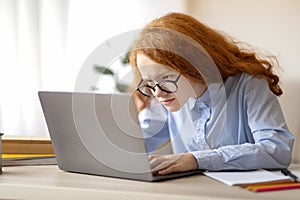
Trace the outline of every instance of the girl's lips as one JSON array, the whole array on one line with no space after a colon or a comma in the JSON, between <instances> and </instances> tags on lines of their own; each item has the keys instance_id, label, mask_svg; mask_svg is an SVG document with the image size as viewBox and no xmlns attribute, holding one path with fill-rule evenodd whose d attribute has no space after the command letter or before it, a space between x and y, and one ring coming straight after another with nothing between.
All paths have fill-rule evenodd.
<instances>
[{"instance_id":1,"label":"girl's lips","mask_svg":"<svg viewBox=\"0 0 300 200\"><path fill-rule=\"evenodd\" d=\"M168 105L172 103L175 99L175 98L172 99L160 101L163 105Z\"/></svg>"}]
</instances>

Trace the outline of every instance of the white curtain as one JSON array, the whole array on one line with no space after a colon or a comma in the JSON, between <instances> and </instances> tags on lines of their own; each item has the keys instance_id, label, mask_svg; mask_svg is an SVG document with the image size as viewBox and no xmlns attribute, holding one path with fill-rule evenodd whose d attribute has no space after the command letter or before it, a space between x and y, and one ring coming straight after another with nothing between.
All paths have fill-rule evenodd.
<instances>
[{"instance_id":1,"label":"white curtain","mask_svg":"<svg viewBox=\"0 0 300 200\"><path fill-rule=\"evenodd\" d=\"M120 33L141 27L153 18L171 11L186 12L186 0L111 0L107 1L91 0L0 0L0 116L0 131L8 135L48 135L37 94L39 90L73 91L77 75L83 62L95 48L106 40Z\"/></svg>"},{"instance_id":2,"label":"white curtain","mask_svg":"<svg viewBox=\"0 0 300 200\"><path fill-rule=\"evenodd\" d=\"M38 100L35 92L40 89L42 84L40 63L41 63L39 22L39 12L38 1L20 1L0 0L0 53L1 57L0 62L0 72L1 76L0 81L0 122L1 130L7 134L16 133L20 134L33 133L45 133L42 121L42 117L38 106Z\"/></svg>"}]
</instances>

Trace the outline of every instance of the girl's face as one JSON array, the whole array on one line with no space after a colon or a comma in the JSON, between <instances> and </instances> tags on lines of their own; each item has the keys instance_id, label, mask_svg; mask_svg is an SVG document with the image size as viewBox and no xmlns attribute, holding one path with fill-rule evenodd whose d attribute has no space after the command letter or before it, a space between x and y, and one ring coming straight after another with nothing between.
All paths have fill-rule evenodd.
<instances>
[{"instance_id":1,"label":"girl's face","mask_svg":"<svg viewBox=\"0 0 300 200\"><path fill-rule=\"evenodd\" d=\"M152 88L152 95L167 108L171 112L177 111L184 105L188 98L192 97L196 98L202 95L206 88L206 85L202 84L191 79L187 78L176 71L167 66L159 64L150 59L142 54L137 54L137 65L138 69L141 74L143 80L139 85L146 85L154 87L154 91ZM162 89L173 91L176 91L171 93L163 90ZM156 85L160 83L161 88ZM164 85L168 85L165 88ZM175 88L177 84L177 89Z\"/></svg>"}]
</instances>

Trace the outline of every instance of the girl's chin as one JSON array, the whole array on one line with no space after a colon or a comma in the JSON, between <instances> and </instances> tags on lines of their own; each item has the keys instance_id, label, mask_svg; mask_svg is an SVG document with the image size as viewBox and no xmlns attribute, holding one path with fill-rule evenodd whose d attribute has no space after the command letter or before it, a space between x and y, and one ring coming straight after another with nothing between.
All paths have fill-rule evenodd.
<instances>
[{"instance_id":1,"label":"girl's chin","mask_svg":"<svg viewBox=\"0 0 300 200\"><path fill-rule=\"evenodd\" d=\"M175 112L179 110L180 108L180 106L171 106L163 105L169 110L167 111L174 112Z\"/></svg>"}]
</instances>

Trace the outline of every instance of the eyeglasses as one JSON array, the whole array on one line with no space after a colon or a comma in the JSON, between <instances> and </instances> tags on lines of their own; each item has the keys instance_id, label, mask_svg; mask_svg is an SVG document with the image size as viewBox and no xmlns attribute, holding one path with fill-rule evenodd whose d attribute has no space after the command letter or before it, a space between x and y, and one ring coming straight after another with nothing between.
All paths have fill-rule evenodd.
<instances>
[{"instance_id":1,"label":"eyeglasses","mask_svg":"<svg viewBox=\"0 0 300 200\"><path fill-rule=\"evenodd\" d=\"M176 92L178 88L177 83L181 75L182 74L179 74L175 81L169 80L165 80L152 86L148 85L140 85L142 84L144 80L142 78L138 85L136 89L137 90L142 94L148 97L156 97L153 95L155 92L157 87L164 92L168 93L172 93Z\"/></svg>"}]
</instances>

